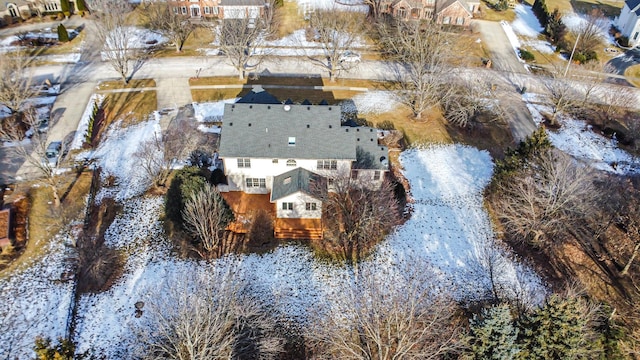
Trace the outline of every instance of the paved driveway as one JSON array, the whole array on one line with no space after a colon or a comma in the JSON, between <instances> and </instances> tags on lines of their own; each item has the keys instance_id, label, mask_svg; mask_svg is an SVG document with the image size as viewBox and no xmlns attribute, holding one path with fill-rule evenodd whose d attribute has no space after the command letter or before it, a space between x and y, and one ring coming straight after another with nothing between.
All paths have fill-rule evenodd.
<instances>
[{"instance_id":1,"label":"paved driveway","mask_svg":"<svg viewBox=\"0 0 640 360\"><path fill-rule=\"evenodd\" d=\"M494 69L514 73L521 73L526 72L525 68L518 58L511 45L502 27L499 22L495 22L483 20L473 20L480 32L484 47L490 54Z\"/></svg>"}]
</instances>

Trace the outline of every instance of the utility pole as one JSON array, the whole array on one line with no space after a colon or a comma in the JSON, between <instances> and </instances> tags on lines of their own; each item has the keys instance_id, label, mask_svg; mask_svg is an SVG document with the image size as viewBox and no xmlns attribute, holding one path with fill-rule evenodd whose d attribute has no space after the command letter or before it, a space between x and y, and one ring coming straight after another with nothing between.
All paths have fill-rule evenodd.
<instances>
[{"instance_id":1,"label":"utility pole","mask_svg":"<svg viewBox=\"0 0 640 360\"><path fill-rule=\"evenodd\" d=\"M564 77L566 77L570 66L576 49L578 41L579 41L580 34L579 33L574 44L574 46L570 55L570 57L566 68L564 73Z\"/></svg>"}]
</instances>

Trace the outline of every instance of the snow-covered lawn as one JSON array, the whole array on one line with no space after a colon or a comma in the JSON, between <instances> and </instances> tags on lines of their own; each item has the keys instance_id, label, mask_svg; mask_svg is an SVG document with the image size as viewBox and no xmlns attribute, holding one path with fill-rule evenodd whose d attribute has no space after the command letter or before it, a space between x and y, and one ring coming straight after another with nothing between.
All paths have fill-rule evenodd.
<instances>
[{"instance_id":1,"label":"snow-covered lawn","mask_svg":"<svg viewBox=\"0 0 640 360\"><path fill-rule=\"evenodd\" d=\"M122 30L127 35L126 39L127 43L126 49L142 49L162 44L169 40L157 32L148 29L133 27L128 27ZM113 41L121 41L118 35L111 35L107 38L107 42L105 45L105 49L118 49L110 43Z\"/></svg>"},{"instance_id":2,"label":"snow-covered lawn","mask_svg":"<svg viewBox=\"0 0 640 360\"><path fill-rule=\"evenodd\" d=\"M214 102L193 103L194 113L195 119L199 122L218 122L222 121L224 110L225 104L230 104L234 103L240 99L238 98L233 98Z\"/></svg>"},{"instance_id":3,"label":"snow-covered lawn","mask_svg":"<svg viewBox=\"0 0 640 360\"><path fill-rule=\"evenodd\" d=\"M530 38L537 38L541 33L544 29L540 24L537 18L533 12L530 6L526 6L521 4L516 4L514 11L516 16L515 20L511 24L511 26L516 33Z\"/></svg>"},{"instance_id":4,"label":"snow-covered lawn","mask_svg":"<svg viewBox=\"0 0 640 360\"><path fill-rule=\"evenodd\" d=\"M370 115L375 115L393 111L399 105L393 93L389 91L368 91L357 95L352 98L351 101L346 101L342 103L342 111L346 113L357 113L361 115L367 114Z\"/></svg>"},{"instance_id":5,"label":"snow-covered lawn","mask_svg":"<svg viewBox=\"0 0 640 360\"><path fill-rule=\"evenodd\" d=\"M586 122L569 118L560 114L559 119L561 126L558 130L551 130L547 131L550 140L555 147L589 164L597 169L619 174L640 173L640 159L619 148L616 141L603 136L594 132ZM537 103L527 102L527 106L535 122L539 125L543 120L542 113L551 113L551 107ZM525 99L530 99L533 97L529 96Z\"/></svg>"},{"instance_id":6,"label":"snow-covered lawn","mask_svg":"<svg viewBox=\"0 0 640 360\"><path fill-rule=\"evenodd\" d=\"M0 341L0 358L7 359L29 359L34 358L33 347L36 337L42 335L54 338L65 337L71 304L74 294L74 282L64 277L71 272L71 264L69 258L71 253L69 245L72 241L70 235L64 234L55 237L52 243L46 247L44 256L39 259L26 259L34 261L32 265L25 270L16 273L5 279L0 280L0 329L2 329L2 341Z\"/></svg>"},{"instance_id":7,"label":"snow-covered lawn","mask_svg":"<svg viewBox=\"0 0 640 360\"><path fill-rule=\"evenodd\" d=\"M96 150L92 152L84 152L77 155L77 159L95 159L102 169L101 175L103 179L111 176L115 178L116 186L103 188L96 197L98 201L104 197L111 197L117 201L122 202L141 194L150 186L151 180L140 164L140 160L134 156L143 142L154 139L155 136L161 136L161 129L159 123L159 116L156 111L154 119L124 128L120 127L120 123L113 124L108 130L103 140ZM163 156L159 152L156 156Z\"/></svg>"},{"instance_id":8,"label":"snow-covered lawn","mask_svg":"<svg viewBox=\"0 0 640 360\"><path fill-rule=\"evenodd\" d=\"M307 248L292 245L280 247L267 254L230 256L210 262L175 259L167 249L159 219L163 200L156 198L137 198L129 202L123 214L116 219L107 232L106 244L130 253L123 277L106 293L84 296L80 299L76 338L80 351L91 349L111 359L127 358L138 345L136 334L148 321L147 317L135 318L134 303L166 294L168 284L188 283L202 275L225 269L234 272L247 283L256 296L273 305L278 313L302 322L311 308L342 306L343 295L353 278L348 269L317 261ZM423 267L424 271L431 273L441 290L451 293L459 300L487 296L489 282L486 260L490 258L499 270L497 281L509 294L538 302L545 292L539 278L526 267L518 263L496 245L488 216L483 207L481 192L492 174L492 162L488 153L468 147L453 145L404 152L401 158L414 200L412 218L382 243L367 264L385 274L405 268L407 264Z\"/></svg>"}]
</instances>

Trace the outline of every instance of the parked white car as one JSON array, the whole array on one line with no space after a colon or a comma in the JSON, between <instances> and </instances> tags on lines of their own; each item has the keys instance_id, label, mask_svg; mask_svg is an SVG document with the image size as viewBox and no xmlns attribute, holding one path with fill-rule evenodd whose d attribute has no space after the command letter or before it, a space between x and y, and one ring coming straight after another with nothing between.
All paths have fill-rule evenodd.
<instances>
[{"instance_id":1,"label":"parked white car","mask_svg":"<svg viewBox=\"0 0 640 360\"><path fill-rule=\"evenodd\" d=\"M340 56L339 60L342 64L342 62L355 63L359 63L361 60L361 55L352 51L346 51Z\"/></svg>"}]
</instances>

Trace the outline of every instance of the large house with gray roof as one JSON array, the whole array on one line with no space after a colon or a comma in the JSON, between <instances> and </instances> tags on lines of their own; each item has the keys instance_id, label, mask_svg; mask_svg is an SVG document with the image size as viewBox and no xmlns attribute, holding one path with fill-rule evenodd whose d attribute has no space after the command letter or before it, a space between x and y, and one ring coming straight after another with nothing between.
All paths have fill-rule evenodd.
<instances>
[{"instance_id":1,"label":"large house with gray roof","mask_svg":"<svg viewBox=\"0 0 640 360\"><path fill-rule=\"evenodd\" d=\"M620 14L615 23L617 28L619 29L622 35L628 37L630 46L636 46L640 45L640 0L626 0Z\"/></svg>"},{"instance_id":2,"label":"large house with gray roof","mask_svg":"<svg viewBox=\"0 0 640 360\"><path fill-rule=\"evenodd\" d=\"M311 185L317 180L323 178L330 180L339 174L345 174L373 186L380 186L388 169L388 148L378 144L378 132L374 128L345 126L341 124L341 106L319 105L266 104L234 103L225 105L219 152L227 182L220 190L225 191L267 195L275 208L275 237L288 237L286 232L279 230L285 219L322 220L322 203L315 195Z\"/></svg>"}]
</instances>

